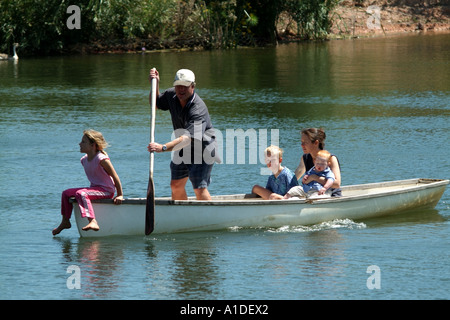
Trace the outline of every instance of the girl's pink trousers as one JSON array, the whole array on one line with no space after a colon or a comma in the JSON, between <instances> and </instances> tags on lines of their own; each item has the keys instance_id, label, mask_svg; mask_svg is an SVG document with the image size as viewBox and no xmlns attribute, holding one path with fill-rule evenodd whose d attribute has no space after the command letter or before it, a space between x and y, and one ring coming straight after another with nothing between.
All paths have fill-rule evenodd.
<instances>
[{"instance_id":1,"label":"girl's pink trousers","mask_svg":"<svg viewBox=\"0 0 450 320\"><path fill-rule=\"evenodd\" d=\"M114 193L109 192L100 187L90 187L88 188L74 188L68 189L62 192L61 205L61 213L65 218L70 219L72 212L73 206L71 202L69 202L69 197L75 197L77 201L79 207L83 218L91 218L95 219L95 214L90 200L101 199L110 199L114 197Z\"/></svg>"}]
</instances>

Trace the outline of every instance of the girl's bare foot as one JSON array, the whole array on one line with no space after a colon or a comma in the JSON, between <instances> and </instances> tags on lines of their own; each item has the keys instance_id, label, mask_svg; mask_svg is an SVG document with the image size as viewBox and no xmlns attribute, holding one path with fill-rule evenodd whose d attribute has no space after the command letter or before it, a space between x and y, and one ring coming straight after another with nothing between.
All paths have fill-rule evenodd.
<instances>
[{"instance_id":1,"label":"girl's bare foot","mask_svg":"<svg viewBox=\"0 0 450 320\"><path fill-rule=\"evenodd\" d=\"M98 231L99 229L99 227L97 221L94 219L90 219L89 222L90 223L81 229L85 231L91 230Z\"/></svg>"},{"instance_id":2,"label":"girl's bare foot","mask_svg":"<svg viewBox=\"0 0 450 320\"><path fill-rule=\"evenodd\" d=\"M52 234L55 235L59 234L62 230L71 228L71 224L69 220L63 219L61 223L57 228L53 229Z\"/></svg>"}]
</instances>

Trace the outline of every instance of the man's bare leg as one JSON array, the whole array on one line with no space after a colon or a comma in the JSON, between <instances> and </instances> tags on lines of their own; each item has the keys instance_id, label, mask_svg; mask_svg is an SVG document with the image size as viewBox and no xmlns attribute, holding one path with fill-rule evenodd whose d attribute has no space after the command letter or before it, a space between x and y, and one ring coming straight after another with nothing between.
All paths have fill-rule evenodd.
<instances>
[{"instance_id":1,"label":"man's bare leg","mask_svg":"<svg viewBox=\"0 0 450 320\"><path fill-rule=\"evenodd\" d=\"M194 191L196 195L197 200L211 200L211 197L209 191L208 192L207 188L197 188L199 189L194 189Z\"/></svg>"},{"instance_id":2,"label":"man's bare leg","mask_svg":"<svg viewBox=\"0 0 450 320\"><path fill-rule=\"evenodd\" d=\"M172 200L187 200L187 194L185 188L186 182L187 184L188 177L184 178L175 180L171 180L171 184L170 184L172 192Z\"/></svg>"}]
</instances>

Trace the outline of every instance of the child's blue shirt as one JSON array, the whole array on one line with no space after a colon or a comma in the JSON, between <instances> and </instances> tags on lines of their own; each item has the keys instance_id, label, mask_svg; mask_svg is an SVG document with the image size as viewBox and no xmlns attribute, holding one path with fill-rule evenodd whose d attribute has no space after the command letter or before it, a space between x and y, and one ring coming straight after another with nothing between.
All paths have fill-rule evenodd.
<instances>
[{"instance_id":1,"label":"child's blue shirt","mask_svg":"<svg viewBox=\"0 0 450 320\"><path fill-rule=\"evenodd\" d=\"M335 176L334 174L329 167L320 172L315 171L315 166L314 166L305 174L308 175L314 174L320 177L325 177L326 180L330 179L335 180ZM304 192L308 192L312 189L318 191L324 186L319 183L320 182L315 181L311 181L311 182L307 184L303 184L303 188Z\"/></svg>"},{"instance_id":2,"label":"child's blue shirt","mask_svg":"<svg viewBox=\"0 0 450 320\"><path fill-rule=\"evenodd\" d=\"M272 193L276 193L283 196L293 187L298 185L298 182L294 173L289 169L286 166L276 178L273 174L268 178L266 189L270 190Z\"/></svg>"}]
</instances>

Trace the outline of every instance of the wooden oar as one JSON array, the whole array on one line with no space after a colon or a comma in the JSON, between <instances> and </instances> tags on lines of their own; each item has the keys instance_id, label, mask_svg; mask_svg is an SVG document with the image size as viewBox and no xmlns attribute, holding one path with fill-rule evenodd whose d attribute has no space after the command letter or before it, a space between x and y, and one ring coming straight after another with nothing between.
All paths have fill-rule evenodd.
<instances>
[{"instance_id":1,"label":"wooden oar","mask_svg":"<svg viewBox=\"0 0 450 320\"><path fill-rule=\"evenodd\" d=\"M154 152L150 152L150 166L149 179L147 193L146 209L145 222L145 235L148 235L153 232L154 228L155 201L153 174ZM151 114L150 137L150 142L153 143L154 141L155 119L156 111L156 95L157 79L153 78L151 82Z\"/></svg>"}]
</instances>

